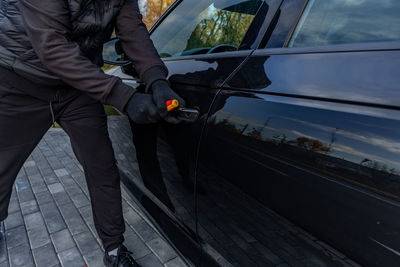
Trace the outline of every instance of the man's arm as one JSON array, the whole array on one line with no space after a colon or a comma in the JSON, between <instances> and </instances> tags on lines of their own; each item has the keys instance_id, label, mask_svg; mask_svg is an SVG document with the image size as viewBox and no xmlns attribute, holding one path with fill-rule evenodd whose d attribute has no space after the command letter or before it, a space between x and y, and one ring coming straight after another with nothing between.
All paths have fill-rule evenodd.
<instances>
[{"instance_id":1,"label":"man's arm","mask_svg":"<svg viewBox=\"0 0 400 267\"><path fill-rule=\"evenodd\" d=\"M146 27L142 20L142 16L140 13L137 0L127 0L121 9L116 22L116 33L121 42L123 48L128 57L133 61L135 68L143 82L146 84L146 88L149 89L155 80L166 80L168 70L160 58L157 51L154 46Z\"/></svg>"},{"instance_id":2,"label":"man's arm","mask_svg":"<svg viewBox=\"0 0 400 267\"><path fill-rule=\"evenodd\" d=\"M42 63L52 72L59 77L65 82L75 88L85 92L90 96L104 103L112 105L122 111L123 111L126 104L135 91L132 87L126 85L118 78L106 74L96 65L91 62L88 58L81 54L78 44L68 39L71 27L68 8L65 1L45 0L21 0L20 6L23 16L26 31L31 41L32 46Z\"/></svg>"}]
</instances>

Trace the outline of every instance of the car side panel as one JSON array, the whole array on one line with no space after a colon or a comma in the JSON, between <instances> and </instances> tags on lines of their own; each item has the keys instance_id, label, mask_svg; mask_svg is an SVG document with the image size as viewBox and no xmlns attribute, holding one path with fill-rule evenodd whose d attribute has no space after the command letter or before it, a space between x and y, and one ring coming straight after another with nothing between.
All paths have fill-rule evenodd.
<instances>
[{"instance_id":1,"label":"car side panel","mask_svg":"<svg viewBox=\"0 0 400 267\"><path fill-rule=\"evenodd\" d=\"M226 85L217 97L209 117L206 134L202 142L199 182L217 181L221 188L230 188L262 203L342 252L348 257L366 266L397 266L400 262L400 149L400 125L399 120L400 78L395 72L400 68L400 51L381 51L322 53L275 53L265 50L257 52ZM252 225L247 232L254 240L263 244L263 229L252 233L250 229L262 229L260 215L256 212L248 218ZM214 209L207 212L209 217L223 219ZM256 208L243 204L237 204L239 209L252 210ZM277 239L276 246L285 246Z\"/></svg>"}]
</instances>

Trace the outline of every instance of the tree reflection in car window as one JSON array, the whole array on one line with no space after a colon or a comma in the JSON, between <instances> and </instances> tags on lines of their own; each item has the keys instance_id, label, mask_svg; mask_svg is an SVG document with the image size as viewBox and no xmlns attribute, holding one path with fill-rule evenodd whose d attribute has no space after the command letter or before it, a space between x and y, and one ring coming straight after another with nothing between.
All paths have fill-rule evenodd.
<instances>
[{"instance_id":1,"label":"tree reflection in car window","mask_svg":"<svg viewBox=\"0 0 400 267\"><path fill-rule=\"evenodd\" d=\"M288 47L299 47L329 45L353 43L400 41L400 1L396 0L374 1L376 0L332 0L328 1L318 0L310 0L289 43Z\"/></svg>"},{"instance_id":2,"label":"tree reflection in car window","mask_svg":"<svg viewBox=\"0 0 400 267\"><path fill-rule=\"evenodd\" d=\"M253 19L262 2L261 0L228 0L206 1L188 0L181 3L161 24L153 33L151 37L161 57L165 57L214 53L237 50Z\"/></svg>"}]
</instances>

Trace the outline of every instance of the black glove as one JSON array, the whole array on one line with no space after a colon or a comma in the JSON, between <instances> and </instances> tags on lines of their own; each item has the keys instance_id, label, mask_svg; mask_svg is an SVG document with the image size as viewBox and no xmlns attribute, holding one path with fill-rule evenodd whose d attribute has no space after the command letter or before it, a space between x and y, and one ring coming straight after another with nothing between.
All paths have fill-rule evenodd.
<instances>
[{"instance_id":1,"label":"black glove","mask_svg":"<svg viewBox=\"0 0 400 267\"><path fill-rule=\"evenodd\" d=\"M126 106L125 110L131 120L132 119L135 123L142 124L146 124L157 123L160 119L157 108L154 103L152 95L148 94L139 93L135 93L129 101Z\"/></svg>"},{"instance_id":2,"label":"black glove","mask_svg":"<svg viewBox=\"0 0 400 267\"><path fill-rule=\"evenodd\" d=\"M167 110L167 106L166 104L167 100L171 100L175 99L179 101L179 107L185 107L185 101L177 94L172 90L167 81L163 80L156 80L152 85L152 90L153 100L157 107L158 112L162 118L166 121L170 123L176 124L180 122L182 122L181 121L171 115Z\"/></svg>"}]
</instances>

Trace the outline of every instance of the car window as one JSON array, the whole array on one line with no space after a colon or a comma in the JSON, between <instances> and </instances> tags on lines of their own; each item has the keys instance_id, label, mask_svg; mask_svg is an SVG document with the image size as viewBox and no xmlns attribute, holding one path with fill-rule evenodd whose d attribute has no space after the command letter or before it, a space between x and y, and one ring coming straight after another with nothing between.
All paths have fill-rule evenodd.
<instances>
[{"instance_id":1,"label":"car window","mask_svg":"<svg viewBox=\"0 0 400 267\"><path fill-rule=\"evenodd\" d=\"M175 8L155 30L152 34L151 38L161 57L166 57L190 55L213 53L237 50L263 0L218 0L214 1L206 0L185 0Z\"/></svg>"},{"instance_id":2,"label":"car window","mask_svg":"<svg viewBox=\"0 0 400 267\"><path fill-rule=\"evenodd\" d=\"M400 40L400 0L339 0L310 0L288 44L289 47L321 46L327 45L374 42L396 41Z\"/></svg>"}]
</instances>

